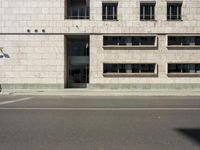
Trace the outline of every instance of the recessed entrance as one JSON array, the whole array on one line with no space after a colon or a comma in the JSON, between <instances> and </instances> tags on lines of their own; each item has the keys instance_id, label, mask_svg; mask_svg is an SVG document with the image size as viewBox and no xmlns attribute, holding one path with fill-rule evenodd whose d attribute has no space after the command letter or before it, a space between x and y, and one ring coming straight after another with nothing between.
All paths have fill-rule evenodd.
<instances>
[{"instance_id":1,"label":"recessed entrance","mask_svg":"<svg viewBox=\"0 0 200 150\"><path fill-rule=\"evenodd\" d=\"M83 88L87 87L87 83L89 83L89 36L66 36L65 40L66 40L66 63L66 87L69 88Z\"/></svg>"}]
</instances>

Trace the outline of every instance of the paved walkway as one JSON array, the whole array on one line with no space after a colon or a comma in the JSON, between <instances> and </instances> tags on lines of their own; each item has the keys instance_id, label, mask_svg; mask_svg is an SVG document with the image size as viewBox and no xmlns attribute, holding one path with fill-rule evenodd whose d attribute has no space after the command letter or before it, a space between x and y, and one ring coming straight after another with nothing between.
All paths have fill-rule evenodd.
<instances>
[{"instance_id":1,"label":"paved walkway","mask_svg":"<svg viewBox=\"0 0 200 150\"><path fill-rule=\"evenodd\" d=\"M0 92L0 95L60 95L79 96L200 96L200 90L163 90L165 89L157 90L128 90L130 89L124 90L126 89L118 90L114 90L106 89L102 90L96 89L63 89L59 90L39 89L11 89L7 90L2 90L4 91Z\"/></svg>"}]
</instances>

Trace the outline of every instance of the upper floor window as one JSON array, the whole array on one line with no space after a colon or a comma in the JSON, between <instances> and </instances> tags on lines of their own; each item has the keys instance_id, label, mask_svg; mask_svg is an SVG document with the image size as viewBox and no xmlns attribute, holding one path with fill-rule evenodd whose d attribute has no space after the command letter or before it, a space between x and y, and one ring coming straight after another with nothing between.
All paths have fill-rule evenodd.
<instances>
[{"instance_id":1,"label":"upper floor window","mask_svg":"<svg viewBox=\"0 0 200 150\"><path fill-rule=\"evenodd\" d=\"M117 12L118 4L118 3L111 2L109 3L103 3L102 6L103 4L102 11L102 19L105 20L117 20L117 14L118 10Z\"/></svg>"},{"instance_id":2,"label":"upper floor window","mask_svg":"<svg viewBox=\"0 0 200 150\"><path fill-rule=\"evenodd\" d=\"M200 36L168 36L168 46L200 46Z\"/></svg>"},{"instance_id":3,"label":"upper floor window","mask_svg":"<svg viewBox=\"0 0 200 150\"><path fill-rule=\"evenodd\" d=\"M89 19L89 0L65 0L65 7L66 5L65 14L65 18L68 19Z\"/></svg>"},{"instance_id":4,"label":"upper floor window","mask_svg":"<svg viewBox=\"0 0 200 150\"><path fill-rule=\"evenodd\" d=\"M155 3L140 3L140 20L154 20L155 18Z\"/></svg>"},{"instance_id":5,"label":"upper floor window","mask_svg":"<svg viewBox=\"0 0 200 150\"><path fill-rule=\"evenodd\" d=\"M182 18L181 13L182 15L182 3L180 2L176 3L178 2L174 3L176 2L168 2L167 5L167 20L181 20Z\"/></svg>"}]
</instances>

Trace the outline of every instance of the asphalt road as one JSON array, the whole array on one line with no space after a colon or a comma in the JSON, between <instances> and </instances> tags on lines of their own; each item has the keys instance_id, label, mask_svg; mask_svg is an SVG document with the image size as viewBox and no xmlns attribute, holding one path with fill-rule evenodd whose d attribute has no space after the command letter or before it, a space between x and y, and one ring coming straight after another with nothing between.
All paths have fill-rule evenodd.
<instances>
[{"instance_id":1,"label":"asphalt road","mask_svg":"<svg viewBox=\"0 0 200 150\"><path fill-rule=\"evenodd\" d=\"M0 150L200 150L200 97L85 97L45 96L0 96Z\"/></svg>"}]
</instances>

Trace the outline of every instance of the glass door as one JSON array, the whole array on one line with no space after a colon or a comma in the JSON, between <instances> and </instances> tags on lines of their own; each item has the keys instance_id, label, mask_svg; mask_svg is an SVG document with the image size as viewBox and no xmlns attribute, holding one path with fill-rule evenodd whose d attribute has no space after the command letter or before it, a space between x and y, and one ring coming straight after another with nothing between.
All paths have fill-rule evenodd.
<instances>
[{"instance_id":1,"label":"glass door","mask_svg":"<svg viewBox=\"0 0 200 150\"><path fill-rule=\"evenodd\" d=\"M88 37L86 38L74 38L74 37L68 39L68 76L67 87L72 88L83 88L87 86L87 83L89 83L89 50Z\"/></svg>"}]
</instances>

